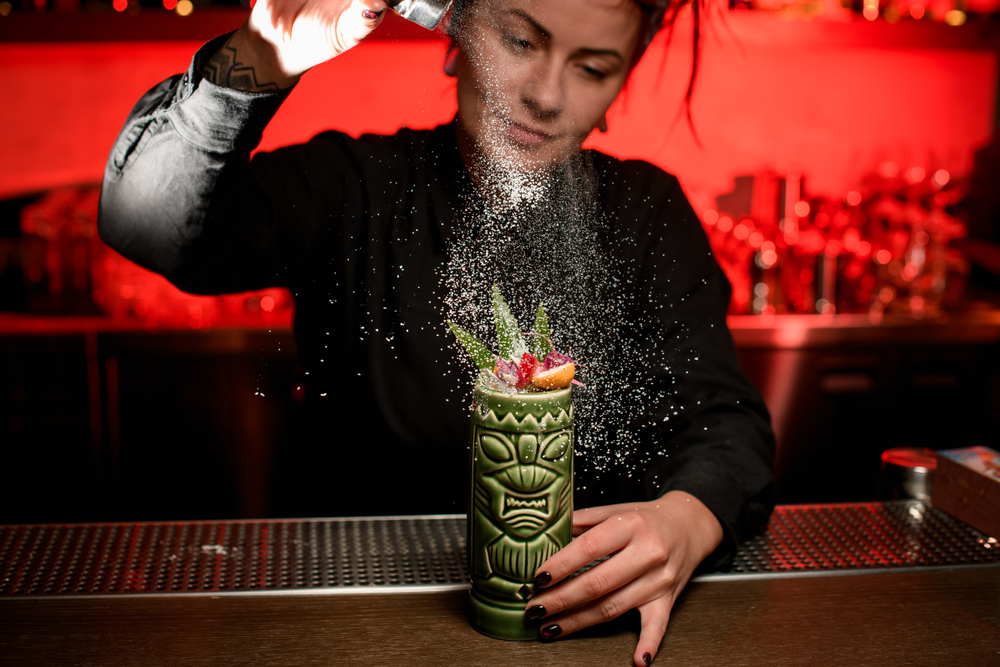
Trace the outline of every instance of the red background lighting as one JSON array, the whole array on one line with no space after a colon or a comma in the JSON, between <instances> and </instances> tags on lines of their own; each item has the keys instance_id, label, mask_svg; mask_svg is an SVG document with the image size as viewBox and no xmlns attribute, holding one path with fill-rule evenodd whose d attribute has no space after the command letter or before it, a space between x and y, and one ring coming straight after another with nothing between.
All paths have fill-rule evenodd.
<instances>
[{"instance_id":1,"label":"red background lighting","mask_svg":"<svg viewBox=\"0 0 1000 667\"><path fill-rule=\"evenodd\" d=\"M730 190L733 176L789 164L803 169L807 195L840 199L858 185L859 177L889 160L914 173L944 170L958 176L968 175L973 150L989 141L993 127L997 52L983 48L961 48L966 29L934 24L889 25L883 22L783 21L753 12L740 12L709 25L692 108L697 139L682 117L682 101L691 65L689 26L679 24L669 49L659 38L633 75L626 92L610 110L608 134L595 134L587 144L618 156L645 158L678 175L698 211L714 207L714 196ZM171 74L183 71L200 42L146 42L0 43L0 85L17 103L0 105L0 197L66 184L100 180L107 153L130 108L145 90ZM394 131L403 124L423 129L449 120L455 111L454 83L440 72L446 43L441 39L396 41L381 39L370 41L307 74L265 132L261 148L271 149L334 127L352 133Z\"/></svg>"}]
</instances>

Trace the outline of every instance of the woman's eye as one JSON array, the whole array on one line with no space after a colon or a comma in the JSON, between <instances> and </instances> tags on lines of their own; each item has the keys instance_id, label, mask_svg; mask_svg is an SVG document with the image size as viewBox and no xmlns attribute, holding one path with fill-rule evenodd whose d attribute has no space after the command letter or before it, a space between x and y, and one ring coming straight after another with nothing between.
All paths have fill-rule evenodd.
<instances>
[{"instance_id":1,"label":"woman's eye","mask_svg":"<svg viewBox=\"0 0 1000 667\"><path fill-rule=\"evenodd\" d=\"M531 46L531 42L526 39L510 35L504 35L504 39L505 41L511 49L519 52L528 50Z\"/></svg>"},{"instance_id":2,"label":"woman's eye","mask_svg":"<svg viewBox=\"0 0 1000 667\"><path fill-rule=\"evenodd\" d=\"M609 75L604 70L588 65L581 65L581 69L586 77L596 80L602 80Z\"/></svg>"}]
</instances>

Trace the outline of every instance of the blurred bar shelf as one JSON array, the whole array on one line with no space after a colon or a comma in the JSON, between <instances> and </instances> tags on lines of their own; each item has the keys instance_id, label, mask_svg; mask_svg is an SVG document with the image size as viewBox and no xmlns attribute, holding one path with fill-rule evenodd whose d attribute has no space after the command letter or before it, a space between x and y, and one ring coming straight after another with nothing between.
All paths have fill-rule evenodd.
<instances>
[{"instance_id":1,"label":"blurred bar shelf","mask_svg":"<svg viewBox=\"0 0 1000 667\"><path fill-rule=\"evenodd\" d=\"M272 322L250 321L241 323L232 321L196 329L184 324L165 322L152 323L137 319L113 318L97 316L47 316L0 313L0 341L21 338L85 338L95 346L98 339L113 340L118 348L124 345L129 349L169 350L202 353L278 352L283 348L286 357L295 358L295 346L291 326L291 313L278 313Z\"/></svg>"},{"instance_id":2,"label":"blurred bar shelf","mask_svg":"<svg viewBox=\"0 0 1000 667\"><path fill-rule=\"evenodd\" d=\"M729 315L727 321L738 348L798 348L845 345L940 345L989 344L1000 342L1000 309L984 308L943 314L935 318L918 319L902 316L887 316L875 322L866 314L807 315L798 314L776 315ZM136 318L112 318L97 316L34 315L14 313L0 313L0 336L70 335L116 333L181 333L218 335L222 332L268 333L284 338L292 333L291 312L275 313L271 321L249 320L244 323L235 320L195 329L183 323L149 322Z\"/></svg>"},{"instance_id":3,"label":"blurred bar shelf","mask_svg":"<svg viewBox=\"0 0 1000 667\"><path fill-rule=\"evenodd\" d=\"M267 461L295 434L310 383L297 357L290 309L275 311L273 319L220 320L198 329L181 320L150 323L139 318L71 317L0 314L0 444L11 467L26 471L0 488L0 523L152 519L267 516L274 498L267 495L272 473ZM922 320L888 316L876 325L865 315L819 315L731 316L729 321L742 368L759 389L769 409L777 438L775 466L777 500L782 503L850 502L877 498L880 456L886 448L905 445L939 449L969 443L998 428L996 407L1000 398L1000 310L983 307ZM160 451L170 451L177 461L206 458L211 463L191 470L159 466ZM187 484L194 492L174 498L167 490ZM123 508L117 499L131 493L132 503Z\"/></svg>"},{"instance_id":4,"label":"blurred bar shelf","mask_svg":"<svg viewBox=\"0 0 1000 667\"><path fill-rule=\"evenodd\" d=\"M874 321L866 314L805 315L799 314L764 316L743 315L729 316L728 323L738 348L766 348L793 349L824 346L939 345L990 344L1000 341L1000 310L985 309L943 314L938 318L917 319L901 316L886 316L880 321Z\"/></svg>"}]
</instances>

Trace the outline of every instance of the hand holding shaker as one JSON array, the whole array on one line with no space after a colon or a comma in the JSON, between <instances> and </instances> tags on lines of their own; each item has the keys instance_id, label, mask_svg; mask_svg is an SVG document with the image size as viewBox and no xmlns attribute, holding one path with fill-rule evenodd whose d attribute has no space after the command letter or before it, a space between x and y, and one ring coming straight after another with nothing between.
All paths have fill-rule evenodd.
<instances>
[{"instance_id":1,"label":"hand holding shaker","mask_svg":"<svg viewBox=\"0 0 1000 667\"><path fill-rule=\"evenodd\" d=\"M537 308L534 330L529 333L531 352L506 302L494 285L493 308L500 354L494 355L483 343L454 323L448 323L481 371L475 386L470 435L471 491L468 519L468 549L471 584L469 618L472 627L488 636L510 640L537 639L539 622L525 619L525 604L535 593L533 578L540 565L570 542L572 535L574 432L572 389L576 365L570 357L554 349L543 305Z\"/></svg>"}]
</instances>

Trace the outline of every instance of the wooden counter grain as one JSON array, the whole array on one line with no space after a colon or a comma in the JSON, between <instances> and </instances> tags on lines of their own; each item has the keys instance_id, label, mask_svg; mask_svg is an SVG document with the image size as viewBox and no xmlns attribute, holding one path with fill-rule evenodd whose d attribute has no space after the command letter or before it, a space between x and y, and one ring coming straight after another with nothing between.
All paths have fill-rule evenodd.
<instances>
[{"instance_id":1,"label":"wooden counter grain","mask_svg":"<svg viewBox=\"0 0 1000 667\"><path fill-rule=\"evenodd\" d=\"M637 637L638 617L632 614L596 630L547 644L490 640L469 628L464 615L465 591L359 595L172 597L64 599L0 598L0 664L28 667L35 665L128 666L184 665L193 667L227 665L371 665L608 666L629 666ZM655 665L714 666L766 665L771 666L1000 664L1000 567L972 569L702 582L691 585L678 603Z\"/></svg>"}]
</instances>

